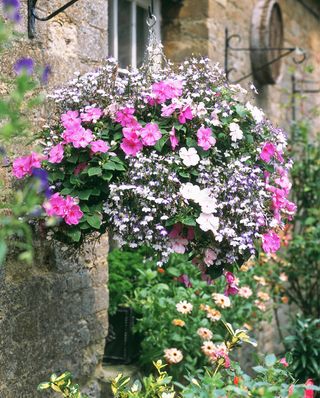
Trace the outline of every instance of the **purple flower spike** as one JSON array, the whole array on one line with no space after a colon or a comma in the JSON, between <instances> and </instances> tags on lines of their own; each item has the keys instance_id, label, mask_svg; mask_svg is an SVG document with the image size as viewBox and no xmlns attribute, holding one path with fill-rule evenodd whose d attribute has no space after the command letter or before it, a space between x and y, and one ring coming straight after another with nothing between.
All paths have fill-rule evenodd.
<instances>
[{"instance_id":1,"label":"purple flower spike","mask_svg":"<svg viewBox=\"0 0 320 398\"><path fill-rule=\"evenodd\" d=\"M2 0L2 4L4 12L5 17L15 22L19 22L21 18L20 11L20 0Z\"/></svg>"},{"instance_id":2,"label":"purple flower spike","mask_svg":"<svg viewBox=\"0 0 320 398\"><path fill-rule=\"evenodd\" d=\"M29 76L33 73L34 65L34 61L30 58L21 58L21 59L17 61L14 67L14 70L18 76L24 73L28 75Z\"/></svg>"}]
</instances>

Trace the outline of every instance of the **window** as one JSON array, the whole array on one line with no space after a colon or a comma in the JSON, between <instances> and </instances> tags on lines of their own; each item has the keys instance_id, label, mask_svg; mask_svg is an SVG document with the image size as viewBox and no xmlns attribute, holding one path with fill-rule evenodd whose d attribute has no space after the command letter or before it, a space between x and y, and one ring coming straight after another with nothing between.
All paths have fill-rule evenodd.
<instances>
[{"instance_id":1,"label":"window","mask_svg":"<svg viewBox=\"0 0 320 398\"><path fill-rule=\"evenodd\" d=\"M109 0L109 55L115 57L118 61L121 68L125 68L129 66L138 67L143 63L144 54L148 38L148 28L146 23L148 12L149 0ZM154 13L157 17L157 25L156 23L157 34L160 35L160 22L159 18L160 12L160 7L159 0L154 1Z\"/></svg>"}]
</instances>

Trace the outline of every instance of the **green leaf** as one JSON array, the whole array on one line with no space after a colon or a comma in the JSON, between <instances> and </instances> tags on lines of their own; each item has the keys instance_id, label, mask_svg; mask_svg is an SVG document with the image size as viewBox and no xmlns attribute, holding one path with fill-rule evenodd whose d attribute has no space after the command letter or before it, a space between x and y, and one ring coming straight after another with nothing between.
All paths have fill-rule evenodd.
<instances>
[{"instance_id":1,"label":"green leaf","mask_svg":"<svg viewBox=\"0 0 320 398\"><path fill-rule=\"evenodd\" d=\"M101 175L102 171L103 170L99 167L90 167L88 170L88 175L91 176L97 175Z\"/></svg>"},{"instance_id":2,"label":"green leaf","mask_svg":"<svg viewBox=\"0 0 320 398\"><path fill-rule=\"evenodd\" d=\"M265 357L265 363L267 367L271 367L274 366L277 360L276 356L274 354L270 354Z\"/></svg>"},{"instance_id":3,"label":"green leaf","mask_svg":"<svg viewBox=\"0 0 320 398\"><path fill-rule=\"evenodd\" d=\"M242 105L238 104L235 107L236 112L241 118L245 117L248 112L246 108Z\"/></svg>"},{"instance_id":4,"label":"green leaf","mask_svg":"<svg viewBox=\"0 0 320 398\"><path fill-rule=\"evenodd\" d=\"M168 136L167 135L163 135L163 137L159 140L157 142L154 147L158 152L162 152L161 151L163 148L168 139Z\"/></svg>"},{"instance_id":5,"label":"green leaf","mask_svg":"<svg viewBox=\"0 0 320 398\"><path fill-rule=\"evenodd\" d=\"M7 251L7 247L4 241L1 240L0 243L0 265L2 265L5 259Z\"/></svg>"},{"instance_id":6,"label":"green leaf","mask_svg":"<svg viewBox=\"0 0 320 398\"><path fill-rule=\"evenodd\" d=\"M196 147L197 145L196 139L195 141L193 138L187 137L186 142L187 146L190 147Z\"/></svg>"},{"instance_id":7,"label":"green leaf","mask_svg":"<svg viewBox=\"0 0 320 398\"><path fill-rule=\"evenodd\" d=\"M99 214L95 214L91 216L89 216L87 217L87 221L90 226L96 229L99 229L101 225L102 216Z\"/></svg>"},{"instance_id":8,"label":"green leaf","mask_svg":"<svg viewBox=\"0 0 320 398\"><path fill-rule=\"evenodd\" d=\"M252 368L255 372L260 373L264 373L268 370L262 366L256 366Z\"/></svg>"},{"instance_id":9,"label":"green leaf","mask_svg":"<svg viewBox=\"0 0 320 398\"><path fill-rule=\"evenodd\" d=\"M110 171L106 171L108 172L104 172L102 175L102 179L105 181L110 181L112 179L113 175L114 174Z\"/></svg>"},{"instance_id":10,"label":"green leaf","mask_svg":"<svg viewBox=\"0 0 320 398\"><path fill-rule=\"evenodd\" d=\"M197 225L196 222L193 217L189 216L182 218L181 221L184 225L191 226L195 226Z\"/></svg>"},{"instance_id":11,"label":"green leaf","mask_svg":"<svg viewBox=\"0 0 320 398\"><path fill-rule=\"evenodd\" d=\"M74 228L72 229L68 229L66 233L67 233L67 236L71 238L73 242L79 242L81 238L81 231L77 230L79 229Z\"/></svg>"}]
</instances>

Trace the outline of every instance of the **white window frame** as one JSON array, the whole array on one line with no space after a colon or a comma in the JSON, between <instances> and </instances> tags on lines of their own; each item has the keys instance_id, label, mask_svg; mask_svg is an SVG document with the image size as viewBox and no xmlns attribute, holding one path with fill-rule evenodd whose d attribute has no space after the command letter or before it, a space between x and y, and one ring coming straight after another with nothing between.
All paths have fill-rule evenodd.
<instances>
[{"instance_id":1,"label":"white window frame","mask_svg":"<svg viewBox=\"0 0 320 398\"><path fill-rule=\"evenodd\" d=\"M147 9L150 4L150 0L129 0L131 4L131 22L130 26L131 34L131 66L135 69L137 66L137 39L136 35L137 15L137 6ZM119 54L118 31L118 0L113 0L112 5L112 10L110 10L112 15L112 29L113 37L108 37L112 42L113 54L108 54L117 59ZM156 16L157 20L155 28L156 35L160 38L161 15L160 10L160 0L154 0L154 15Z\"/></svg>"}]
</instances>

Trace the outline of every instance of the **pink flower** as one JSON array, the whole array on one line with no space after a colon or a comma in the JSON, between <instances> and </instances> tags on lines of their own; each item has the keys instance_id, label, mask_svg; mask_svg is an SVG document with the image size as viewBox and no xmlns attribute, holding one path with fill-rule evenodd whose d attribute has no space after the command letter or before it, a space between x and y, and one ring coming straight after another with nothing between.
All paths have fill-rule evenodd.
<instances>
[{"instance_id":1,"label":"pink flower","mask_svg":"<svg viewBox=\"0 0 320 398\"><path fill-rule=\"evenodd\" d=\"M276 153L276 149L275 145L269 142L268 142L266 143L265 143L260 154L260 158L267 163L269 163L275 154Z\"/></svg>"},{"instance_id":2,"label":"pink flower","mask_svg":"<svg viewBox=\"0 0 320 398\"><path fill-rule=\"evenodd\" d=\"M75 148L84 148L88 146L94 139L94 137L91 131L88 129L81 128L73 135L72 139L72 143Z\"/></svg>"},{"instance_id":3,"label":"pink flower","mask_svg":"<svg viewBox=\"0 0 320 398\"><path fill-rule=\"evenodd\" d=\"M82 217L83 217L83 213L80 208L76 203L74 199L70 196L67 196L64 202L64 219L67 225L77 225Z\"/></svg>"},{"instance_id":4,"label":"pink flower","mask_svg":"<svg viewBox=\"0 0 320 398\"><path fill-rule=\"evenodd\" d=\"M204 253L205 254L204 259L205 264L208 266L212 266L217 258L217 253L213 250L209 248L207 248Z\"/></svg>"},{"instance_id":5,"label":"pink flower","mask_svg":"<svg viewBox=\"0 0 320 398\"><path fill-rule=\"evenodd\" d=\"M227 284L231 284L235 283L236 279L233 273L232 273L228 271L226 271L225 274L225 276Z\"/></svg>"},{"instance_id":6,"label":"pink flower","mask_svg":"<svg viewBox=\"0 0 320 398\"><path fill-rule=\"evenodd\" d=\"M103 111L99 108L92 108L88 107L85 109L85 113L81 113L81 117L82 121L87 122L95 122L100 119L103 114Z\"/></svg>"},{"instance_id":7,"label":"pink flower","mask_svg":"<svg viewBox=\"0 0 320 398\"><path fill-rule=\"evenodd\" d=\"M202 127L199 128L197 132L198 144L201 147L205 150L209 150L211 147L215 145L216 141L216 140L212 135L212 131L210 128L206 128L202 126Z\"/></svg>"},{"instance_id":8,"label":"pink flower","mask_svg":"<svg viewBox=\"0 0 320 398\"><path fill-rule=\"evenodd\" d=\"M179 108L177 104L173 103L170 103L172 104L162 106L162 109L161 116L166 117L170 117L175 111L175 110Z\"/></svg>"},{"instance_id":9,"label":"pink flower","mask_svg":"<svg viewBox=\"0 0 320 398\"><path fill-rule=\"evenodd\" d=\"M285 367L288 367L289 366L288 362L287 362L285 357L284 357L280 359L279 362L281 364Z\"/></svg>"},{"instance_id":10,"label":"pink flower","mask_svg":"<svg viewBox=\"0 0 320 398\"><path fill-rule=\"evenodd\" d=\"M44 156L34 152L32 152L31 155L15 159L13 163L13 173L16 178L19 179L32 174L32 169L35 168L41 168L41 161L45 159L45 157Z\"/></svg>"},{"instance_id":11,"label":"pink flower","mask_svg":"<svg viewBox=\"0 0 320 398\"><path fill-rule=\"evenodd\" d=\"M188 244L188 240L184 238L180 237L170 240L170 243L171 247L175 253L184 254L186 249L186 245Z\"/></svg>"},{"instance_id":12,"label":"pink flower","mask_svg":"<svg viewBox=\"0 0 320 398\"><path fill-rule=\"evenodd\" d=\"M79 117L79 112L77 111L69 111L64 114L62 114L61 119L62 125L67 129L72 126L74 127L76 125L80 126L81 125L81 121Z\"/></svg>"},{"instance_id":13,"label":"pink flower","mask_svg":"<svg viewBox=\"0 0 320 398\"><path fill-rule=\"evenodd\" d=\"M43 206L48 216L56 216L63 217L64 215L65 200L64 199L59 193L54 193L48 201L43 204Z\"/></svg>"},{"instance_id":14,"label":"pink flower","mask_svg":"<svg viewBox=\"0 0 320 398\"><path fill-rule=\"evenodd\" d=\"M135 120L134 116L133 115L135 111L135 109L134 108L126 107L116 112L116 122L120 123L123 127L126 127Z\"/></svg>"},{"instance_id":15,"label":"pink flower","mask_svg":"<svg viewBox=\"0 0 320 398\"><path fill-rule=\"evenodd\" d=\"M182 95L182 82L178 80L173 80L168 80L155 83L152 86L152 95L148 100L149 104L151 105L164 103L166 100L178 97Z\"/></svg>"},{"instance_id":16,"label":"pink flower","mask_svg":"<svg viewBox=\"0 0 320 398\"><path fill-rule=\"evenodd\" d=\"M94 153L106 153L110 148L103 140L99 139L99 140L91 142L91 151Z\"/></svg>"},{"instance_id":17,"label":"pink flower","mask_svg":"<svg viewBox=\"0 0 320 398\"><path fill-rule=\"evenodd\" d=\"M168 236L169 238L174 239L179 237L182 232L183 227L181 223L177 223L176 225L175 223L171 231Z\"/></svg>"},{"instance_id":18,"label":"pink flower","mask_svg":"<svg viewBox=\"0 0 320 398\"><path fill-rule=\"evenodd\" d=\"M280 249L281 244L280 237L274 232L273 231L269 231L269 232L263 235L262 238L262 246L263 250L267 253L271 253L275 252Z\"/></svg>"},{"instance_id":19,"label":"pink flower","mask_svg":"<svg viewBox=\"0 0 320 398\"><path fill-rule=\"evenodd\" d=\"M87 163L85 162L81 162L83 163L79 163L75 168L73 173L74 175L78 175L87 167Z\"/></svg>"},{"instance_id":20,"label":"pink flower","mask_svg":"<svg viewBox=\"0 0 320 398\"><path fill-rule=\"evenodd\" d=\"M61 135L64 141L64 143L72 143L77 139L77 135L83 131L84 129L79 122L79 125L78 123L72 124L70 123L68 127L66 129Z\"/></svg>"},{"instance_id":21,"label":"pink flower","mask_svg":"<svg viewBox=\"0 0 320 398\"><path fill-rule=\"evenodd\" d=\"M179 143L179 141L176 135L175 134L175 128L173 127L170 132L170 141L172 149L175 150L176 146L177 147Z\"/></svg>"},{"instance_id":22,"label":"pink flower","mask_svg":"<svg viewBox=\"0 0 320 398\"><path fill-rule=\"evenodd\" d=\"M142 150L143 146L142 142L138 139L130 139L124 138L121 144L120 145L121 149L125 152L126 155L132 156L136 156L137 153Z\"/></svg>"},{"instance_id":23,"label":"pink flower","mask_svg":"<svg viewBox=\"0 0 320 398\"><path fill-rule=\"evenodd\" d=\"M314 398L314 391L310 389L306 389L304 393L304 398ZM308 386L313 386L314 384L313 380L312 379L308 379L305 384L306 386L310 385Z\"/></svg>"},{"instance_id":24,"label":"pink flower","mask_svg":"<svg viewBox=\"0 0 320 398\"><path fill-rule=\"evenodd\" d=\"M289 387L288 392L288 397L292 396L292 395L294 392L294 386L292 383Z\"/></svg>"},{"instance_id":25,"label":"pink flower","mask_svg":"<svg viewBox=\"0 0 320 398\"><path fill-rule=\"evenodd\" d=\"M62 142L51 148L49 153L49 157L48 161L51 163L61 163L61 162L63 159L64 151Z\"/></svg>"},{"instance_id":26,"label":"pink flower","mask_svg":"<svg viewBox=\"0 0 320 398\"><path fill-rule=\"evenodd\" d=\"M146 125L141 131L142 144L146 146L151 146L155 145L158 140L162 137L162 135L157 124L153 123L147 123Z\"/></svg>"},{"instance_id":27,"label":"pink flower","mask_svg":"<svg viewBox=\"0 0 320 398\"><path fill-rule=\"evenodd\" d=\"M186 123L187 120L192 120L193 116L192 111L189 105L188 105L181 109L179 116L178 117L179 122L182 124Z\"/></svg>"},{"instance_id":28,"label":"pink flower","mask_svg":"<svg viewBox=\"0 0 320 398\"><path fill-rule=\"evenodd\" d=\"M130 127L123 128L122 131L124 137L130 140L138 140L140 136L140 129L135 127L130 126Z\"/></svg>"}]
</instances>

